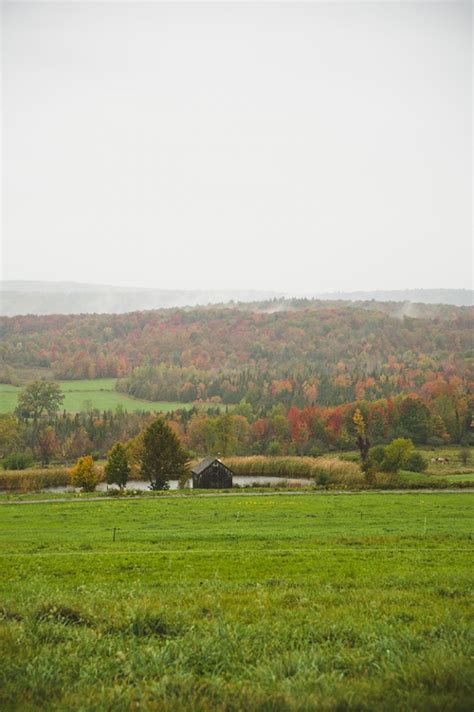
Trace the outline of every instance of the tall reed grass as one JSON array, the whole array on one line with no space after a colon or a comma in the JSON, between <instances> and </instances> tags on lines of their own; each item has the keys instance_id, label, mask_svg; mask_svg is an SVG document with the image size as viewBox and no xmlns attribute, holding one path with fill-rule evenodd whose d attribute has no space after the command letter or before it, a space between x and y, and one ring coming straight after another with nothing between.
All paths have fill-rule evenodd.
<instances>
[{"instance_id":1,"label":"tall reed grass","mask_svg":"<svg viewBox=\"0 0 474 712\"><path fill-rule=\"evenodd\" d=\"M53 467L51 468L35 468L18 471L12 470L0 471L0 491L13 492L32 492L41 490L50 487L59 487L71 485L70 474L70 468L64 467ZM103 478L102 468L100 468L99 476L101 481Z\"/></svg>"},{"instance_id":2,"label":"tall reed grass","mask_svg":"<svg viewBox=\"0 0 474 712\"><path fill-rule=\"evenodd\" d=\"M313 479L318 484L330 484L359 485L364 483L364 476L358 464L341 460L336 458L324 457L314 458L310 457L286 456L273 457L261 456L250 456L246 457L230 457L222 459L225 463L236 475L245 476L273 476L285 478L304 478Z\"/></svg>"}]
</instances>

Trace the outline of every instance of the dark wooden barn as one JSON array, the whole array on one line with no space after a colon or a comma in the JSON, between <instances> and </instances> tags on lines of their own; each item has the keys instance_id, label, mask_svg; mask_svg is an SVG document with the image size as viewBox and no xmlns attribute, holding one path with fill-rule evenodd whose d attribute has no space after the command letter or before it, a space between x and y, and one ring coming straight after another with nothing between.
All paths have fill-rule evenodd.
<instances>
[{"instance_id":1,"label":"dark wooden barn","mask_svg":"<svg viewBox=\"0 0 474 712\"><path fill-rule=\"evenodd\" d=\"M222 463L220 459L213 457L207 457L193 467L191 471L192 472L193 488L227 489L232 488L233 482L233 472Z\"/></svg>"}]
</instances>

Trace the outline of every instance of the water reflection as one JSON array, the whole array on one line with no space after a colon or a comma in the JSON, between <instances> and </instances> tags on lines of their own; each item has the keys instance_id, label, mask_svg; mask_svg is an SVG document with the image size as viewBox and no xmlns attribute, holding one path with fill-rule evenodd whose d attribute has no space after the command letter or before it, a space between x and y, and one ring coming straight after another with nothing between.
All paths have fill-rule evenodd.
<instances>
[{"instance_id":1,"label":"water reflection","mask_svg":"<svg viewBox=\"0 0 474 712\"><path fill-rule=\"evenodd\" d=\"M313 484L313 480L305 478L285 478L273 476L233 476L233 484L242 487L248 486L254 484L260 484L264 485L271 484L276 486L280 485L284 482L291 486L307 486ZM130 480L127 485L127 489L133 490L144 491L149 490L149 481ZM41 491L54 493L69 492L75 491L73 487L66 486L56 487L45 488ZM97 487L97 491L104 492L116 488L112 485L102 482ZM169 484L169 490L178 490L178 480L171 480ZM192 488L192 480L190 479L187 484L187 488Z\"/></svg>"}]
</instances>

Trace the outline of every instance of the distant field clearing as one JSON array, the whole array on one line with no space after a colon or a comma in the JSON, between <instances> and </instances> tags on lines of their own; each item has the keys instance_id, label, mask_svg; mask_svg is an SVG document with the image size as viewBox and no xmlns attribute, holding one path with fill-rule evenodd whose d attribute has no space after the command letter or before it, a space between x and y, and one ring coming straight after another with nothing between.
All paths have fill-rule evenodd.
<instances>
[{"instance_id":1,"label":"distant field clearing","mask_svg":"<svg viewBox=\"0 0 474 712\"><path fill-rule=\"evenodd\" d=\"M59 383L65 395L65 399L62 407L69 412L78 412L91 409L108 410L115 410L119 405L128 411L137 411L166 412L182 408L191 408L196 404L190 403L166 402L153 402L137 399L115 391L115 379L97 379L93 380L61 381ZM15 409L20 388L7 384L0 384L0 413L11 413Z\"/></svg>"}]
</instances>

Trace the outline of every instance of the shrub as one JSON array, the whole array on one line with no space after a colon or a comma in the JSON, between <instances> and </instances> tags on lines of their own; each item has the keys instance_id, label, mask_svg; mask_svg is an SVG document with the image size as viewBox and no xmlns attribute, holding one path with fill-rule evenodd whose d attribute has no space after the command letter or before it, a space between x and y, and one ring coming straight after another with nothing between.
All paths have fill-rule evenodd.
<instances>
[{"instance_id":1,"label":"shrub","mask_svg":"<svg viewBox=\"0 0 474 712\"><path fill-rule=\"evenodd\" d=\"M374 473L382 470L382 468L385 456L385 447L381 445L378 445L370 448L366 462L364 464L364 470L369 473Z\"/></svg>"},{"instance_id":2,"label":"shrub","mask_svg":"<svg viewBox=\"0 0 474 712\"><path fill-rule=\"evenodd\" d=\"M97 469L94 464L93 458L90 455L78 458L76 465L71 469L71 483L76 487L80 487L83 492L91 492L95 490L99 480L99 475Z\"/></svg>"},{"instance_id":3,"label":"shrub","mask_svg":"<svg viewBox=\"0 0 474 712\"><path fill-rule=\"evenodd\" d=\"M330 480L330 478L329 474L325 468L323 467L319 468L318 468L314 476L315 482L316 484L321 485L325 485L329 484Z\"/></svg>"},{"instance_id":4,"label":"shrub","mask_svg":"<svg viewBox=\"0 0 474 712\"><path fill-rule=\"evenodd\" d=\"M397 438L384 448L384 457L381 466L381 471L395 473L403 466L405 461L412 453L414 449L413 443L410 439L402 438Z\"/></svg>"},{"instance_id":5,"label":"shrub","mask_svg":"<svg viewBox=\"0 0 474 712\"><path fill-rule=\"evenodd\" d=\"M3 469L8 470L24 470L31 466L34 461L32 455L28 453L11 453L5 457L2 462Z\"/></svg>"},{"instance_id":6,"label":"shrub","mask_svg":"<svg viewBox=\"0 0 474 712\"><path fill-rule=\"evenodd\" d=\"M417 451L413 451L408 453L404 458L403 456L401 464L404 469L414 472L420 473L425 471L428 467L428 463L426 459Z\"/></svg>"},{"instance_id":7,"label":"shrub","mask_svg":"<svg viewBox=\"0 0 474 712\"><path fill-rule=\"evenodd\" d=\"M427 467L427 463L420 453L415 452L413 443L410 439L399 438L394 440L387 446L378 445L370 448L364 467L367 476L373 480L373 475L380 472L396 474L402 467L408 470L419 472L424 471Z\"/></svg>"}]
</instances>

